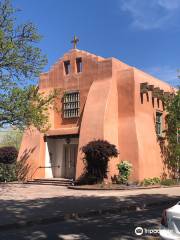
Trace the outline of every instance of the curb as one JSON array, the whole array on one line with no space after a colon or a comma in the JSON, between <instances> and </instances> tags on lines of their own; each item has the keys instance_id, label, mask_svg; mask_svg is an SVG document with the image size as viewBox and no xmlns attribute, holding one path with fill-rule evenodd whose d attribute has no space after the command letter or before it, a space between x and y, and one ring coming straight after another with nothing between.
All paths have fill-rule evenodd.
<instances>
[{"instance_id":1,"label":"curb","mask_svg":"<svg viewBox=\"0 0 180 240\"><path fill-rule=\"evenodd\" d=\"M78 190L84 190L91 191L95 190L106 191L126 191L133 190L131 191L136 190L141 190L162 188L167 188L180 187L180 183L179 185L173 185L169 186L163 185L153 185L155 186L151 185L153 186L143 187L125 188L121 187L117 188L112 189L114 188L90 188L75 186L70 186L66 187L69 189Z\"/></svg>"},{"instance_id":2,"label":"curb","mask_svg":"<svg viewBox=\"0 0 180 240\"><path fill-rule=\"evenodd\" d=\"M148 207L161 206L164 204L174 204L178 202L179 201L179 197L175 197L174 199L169 200L169 199L157 202L151 202L146 204L142 204L130 205L112 208L108 208L99 210L94 210L83 213L73 212L75 213L68 213L51 217L46 218L42 218L31 220L25 221L21 221L14 223L0 225L0 231L4 231L16 229L19 229L27 227L31 227L38 224L39 225L47 224L65 221L65 220L74 219L78 220L78 219L86 217L99 216L106 214L121 213L123 213L131 211L139 211L143 210Z\"/></svg>"}]
</instances>

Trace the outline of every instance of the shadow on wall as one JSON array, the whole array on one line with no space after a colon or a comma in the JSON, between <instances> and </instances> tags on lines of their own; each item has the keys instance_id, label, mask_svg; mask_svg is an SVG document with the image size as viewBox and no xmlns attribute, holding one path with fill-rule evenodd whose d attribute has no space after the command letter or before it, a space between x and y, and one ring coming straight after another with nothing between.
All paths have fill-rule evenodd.
<instances>
[{"instance_id":1,"label":"shadow on wall","mask_svg":"<svg viewBox=\"0 0 180 240\"><path fill-rule=\"evenodd\" d=\"M165 139L158 136L157 137L157 141L160 147L161 153L161 157L163 161L163 169L162 178L165 179L171 177L172 177L171 170L170 171L170 166L168 166L168 155L167 148L165 143Z\"/></svg>"},{"instance_id":2,"label":"shadow on wall","mask_svg":"<svg viewBox=\"0 0 180 240\"><path fill-rule=\"evenodd\" d=\"M169 161L169 156L167 144L166 139L166 137L164 136L157 135L157 134L156 132L157 145L158 143L160 148L161 154L161 158L163 162L163 169L162 176L161 174L162 179L173 178L175 178L175 175L174 175L172 167ZM154 116L154 126L155 132L157 131L156 128L156 120Z\"/></svg>"},{"instance_id":3,"label":"shadow on wall","mask_svg":"<svg viewBox=\"0 0 180 240\"><path fill-rule=\"evenodd\" d=\"M31 168L31 166L28 161L30 155L35 151L36 147L33 148L24 150L24 151L21 156L18 162L17 163L17 174L18 180L23 181L25 181L27 178Z\"/></svg>"},{"instance_id":4,"label":"shadow on wall","mask_svg":"<svg viewBox=\"0 0 180 240\"><path fill-rule=\"evenodd\" d=\"M172 158L168 148L167 143L165 138L158 138L158 141L160 146L161 152L161 156L163 160L164 166L163 176L161 176L165 179L168 178L177 179L179 178L179 174L180 174L177 169L178 166L177 166L176 162L173 157Z\"/></svg>"},{"instance_id":5,"label":"shadow on wall","mask_svg":"<svg viewBox=\"0 0 180 240\"><path fill-rule=\"evenodd\" d=\"M17 223L34 219L37 221L39 216L47 219L44 223L39 225L36 223L33 228L28 228L19 230L15 227L14 232L15 238L11 234L8 228L5 230L0 229L0 239L29 239L29 240L38 239L99 239L121 239L122 235L127 237L122 239L135 239L134 232L135 227L140 226L149 228L153 226L158 227L156 222L159 217L160 221L162 209L168 206L161 204L158 212L156 208L153 213L153 208L147 208L143 211L118 213L116 212L111 216L112 210L105 215L98 217L92 218L91 214L83 219L83 228L82 225L81 219L68 220L68 213L75 213L98 211L101 209L124 206L124 201L126 205L131 205L135 203L140 206L144 203L146 203L151 200L149 194L145 194L130 196L125 198L121 197L121 198L109 196L92 196L67 196L30 200L0 200L0 215L2 216L0 219L0 225L5 224ZM63 215L61 214L66 214L66 221L57 222L57 228L52 230L51 225L43 226L45 224L54 222L52 221L48 221L48 218L53 218L57 221L55 217ZM177 201L177 197L170 197L167 195L153 194L153 201L157 203L162 200ZM77 238L63 238L59 236L69 235L67 234L77 235ZM20 235L18 237L18 231L22 231ZM35 234L40 234L37 238L35 238ZM10 234L11 238L6 237ZM28 225L30 227L33 221ZM21 238L23 234L25 238ZM22 187L27 187L27 184ZM14 187L10 186L14 189Z\"/></svg>"}]
</instances>

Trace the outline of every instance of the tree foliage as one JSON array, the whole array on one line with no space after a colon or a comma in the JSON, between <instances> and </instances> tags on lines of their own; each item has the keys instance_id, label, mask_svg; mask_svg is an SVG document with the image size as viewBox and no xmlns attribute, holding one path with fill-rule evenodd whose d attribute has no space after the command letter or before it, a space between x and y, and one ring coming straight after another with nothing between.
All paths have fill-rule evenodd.
<instances>
[{"instance_id":1,"label":"tree foliage","mask_svg":"<svg viewBox=\"0 0 180 240\"><path fill-rule=\"evenodd\" d=\"M47 109L57 94L57 92L53 92L46 96L38 91L38 87L32 85L42 70L47 61L46 57L42 54L41 50L37 47L37 43L40 41L41 37L38 33L36 27L30 22L24 23L20 25L16 25L16 14L19 12L13 8L10 0L0 0L0 127L12 125L22 128L33 126L37 127L40 130L48 127Z\"/></svg>"},{"instance_id":2,"label":"tree foliage","mask_svg":"<svg viewBox=\"0 0 180 240\"><path fill-rule=\"evenodd\" d=\"M19 150L22 138L23 133L17 129L15 130L11 130L4 132L5 131L0 132L1 134L2 132L2 136L0 135L1 136L0 141L0 145L1 147L8 146L12 146L16 148L18 150Z\"/></svg>"},{"instance_id":3,"label":"tree foliage","mask_svg":"<svg viewBox=\"0 0 180 240\"><path fill-rule=\"evenodd\" d=\"M166 120L166 128L165 132L167 141L167 146L166 155L167 153L166 162L170 170L171 170L174 176L178 176L179 178L180 170L180 90L179 90L171 97L166 99L165 101L165 105L167 113Z\"/></svg>"},{"instance_id":4,"label":"tree foliage","mask_svg":"<svg viewBox=\"0 0 180 240\"><path fill-rule=\"evenodd\" d=\"M29 127L32 125L38 129L42 131L46 131L49 126L48 120L48 116L47 111L49 107L54 101L54 99L57 94L56 90L52 92L46 96L38 91L38 87L30 85L26 88L19 88L17 87L12 89L12 90L5 94L0 95L0 108L2 112L0 110L0 126L10 125L17 126L23 130L24 126Z\"/></svg>"},{"instance_id":5,"label":"tree foliage","mask_svg":"<svg viewBox=\"0 0 180 240\"><path fill-rule=\"evenodd\" d=\"M10 0L2 0L0 3L0 63L1 89L7 89L7 87L16 85L18 83L24 84L27 79L29 80L34 78L38 76L44 65L47 61L46 57L42 54L40 49L36 45L41 38L37 31L35 26L30 22L19 25L16 25L15 20L16 20L15 15L18 11L12 7Z\"/></svg>"}]
</instances>

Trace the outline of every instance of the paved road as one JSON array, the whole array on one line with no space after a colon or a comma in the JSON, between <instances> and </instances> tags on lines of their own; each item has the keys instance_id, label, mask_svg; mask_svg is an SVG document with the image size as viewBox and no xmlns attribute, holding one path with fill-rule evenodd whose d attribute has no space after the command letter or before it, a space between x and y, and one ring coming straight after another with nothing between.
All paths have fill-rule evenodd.
<instances>
[{"instance_id":1,"label":"paved road","mask_svg":"<svg viewBox=\"0 0 180 240\"><path fill-rule=\"evenodd\" d=\"M39 225L32 227L27 227L22 229L2 231L0 233L0 239L5 240L48 240L46 239L55 240L116 240L153 239L160 239L156 236L147 235L142 237L137 237L134 233L135 227L140 226L147 229L158 229L163 209L172 206L170 205L165 205L165 206L149 208L142 211L134 212L126 212L128 213L109 215L109 214L101 216L74 220L67 220L63 222L49 224L47 225Z\"/></svg>"},{"instance_id":2,"label":"paved road","mask_svg":"<svg viewBox=\"0 0 180 240\"><path fill-rule=\"evenodd\" d=\"M33 221L46 218L54 218L74 213L84 214L93 211L105 210L115 208L122 208L125 206L142 206L145 204L149 204L164 201L168 201L180 198L180 187L149 189L144 189L129 191L93 191L71 190L64 187L55 186L15 184L0 184L0 228L5 225L17 223L23 223L29 221ZM90 216L86 214L85 216Z\"/></svg>"}]
</instances>

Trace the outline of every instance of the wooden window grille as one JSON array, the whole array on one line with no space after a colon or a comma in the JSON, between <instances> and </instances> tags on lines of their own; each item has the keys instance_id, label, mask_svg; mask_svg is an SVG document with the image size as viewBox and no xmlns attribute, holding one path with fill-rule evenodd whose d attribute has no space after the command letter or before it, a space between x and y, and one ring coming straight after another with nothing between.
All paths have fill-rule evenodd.
<instances>
[{"instance_id":1,"label":"wooden window grille","mask_svg":"<svg viewBox=\"0 0 180 240\"><path fill-rule=\"evenodd\" d=\"M80 107L80 99L79 92L77 91L75 92L69 92L65 93L64 98L64 110L63 108L64 112L64 118L70 118L79 117Z\"/></svg>"}]
</instances>

